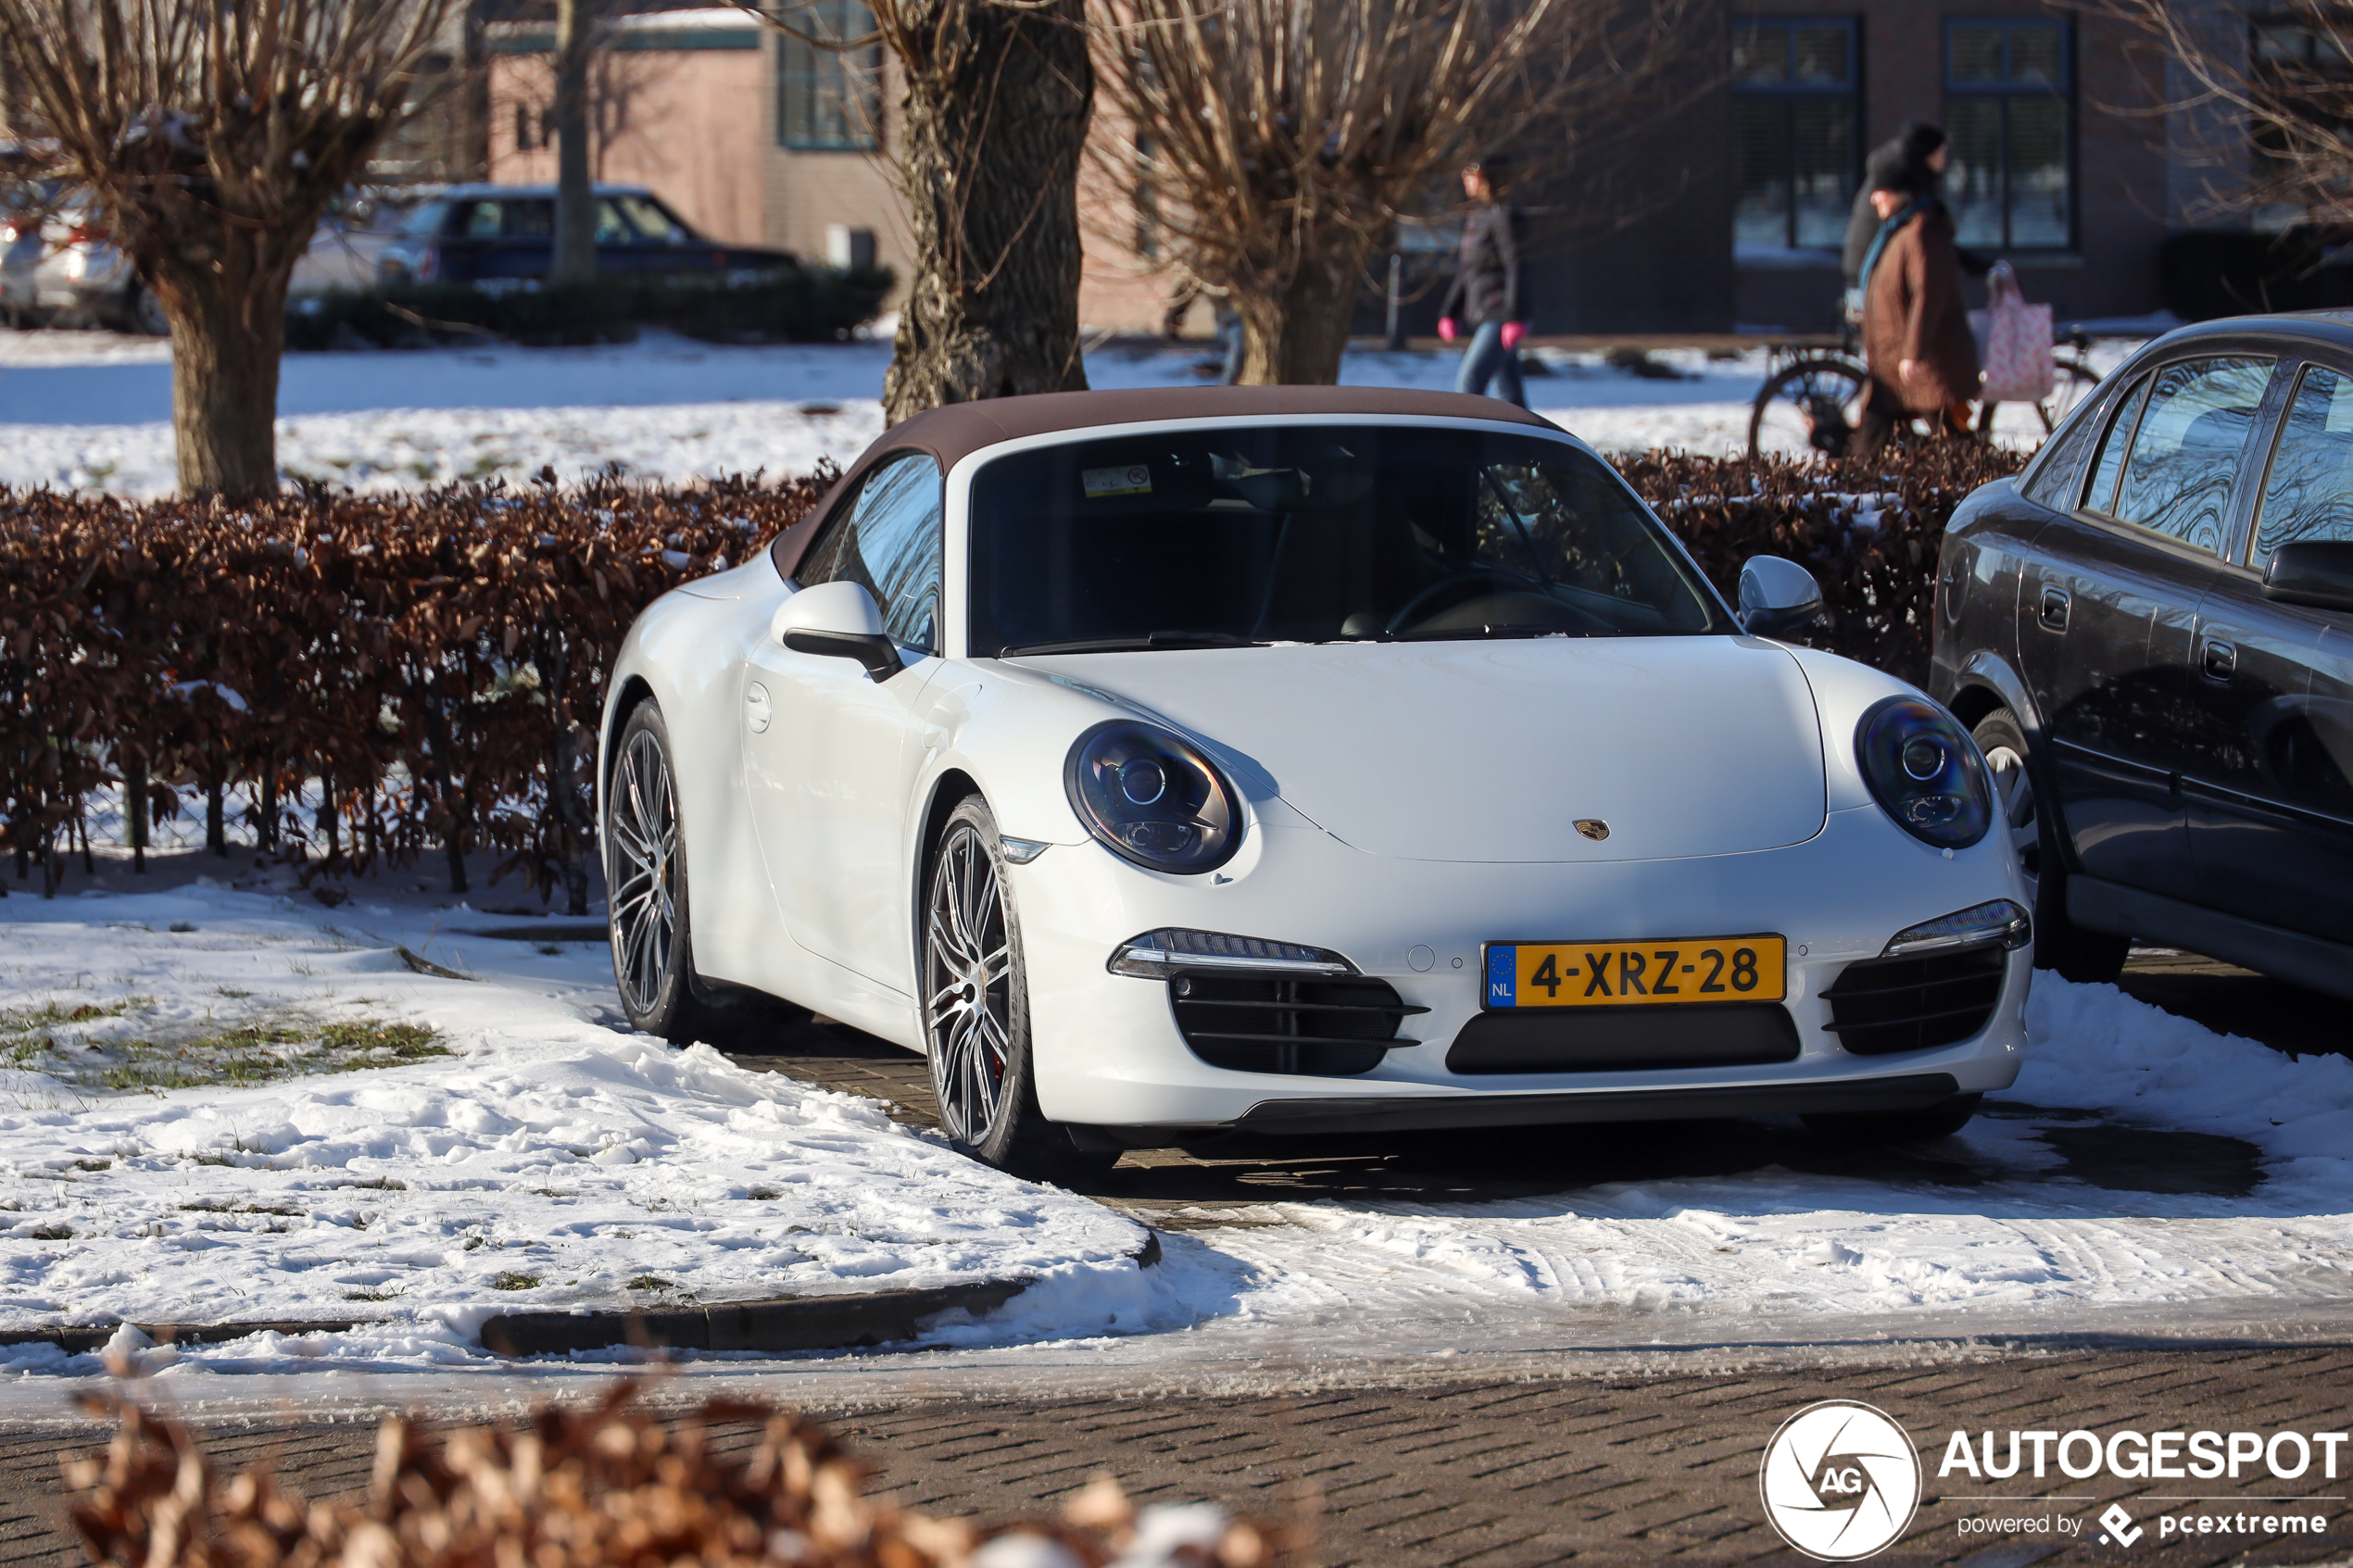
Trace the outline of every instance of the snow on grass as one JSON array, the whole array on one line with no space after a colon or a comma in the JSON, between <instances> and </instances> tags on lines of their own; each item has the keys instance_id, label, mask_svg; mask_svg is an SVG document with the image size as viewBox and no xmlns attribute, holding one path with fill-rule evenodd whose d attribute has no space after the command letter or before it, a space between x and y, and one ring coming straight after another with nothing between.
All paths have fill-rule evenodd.
<instances>
[{"instance_id":1,"label":"snow on grass","mask_svg":"<svg viewBox=\"0 0 2353 1568\"><path fill-rule=\"evenodd\" d=\"M608 470L675 483L724 473L806 471L823 458L844 463L882 430L879 396L890 346L873 340L829 345L722 346L650 332L633 345L579 348L486 347L287 355L280 385L279 459L286 474L368 490L400 489L459 480L522 480L550 466L567 482ZM90 332L0 333L0 483L161 496L173 488L169 351L156 341ZM1763 349L1726 356L1682 348L1653 353L1647 372L1611 364L1601 356L1546 348L1535 356L1548 372L1527 383L1534 408L1605 451L1679 448L1715 456L1745 449L1750 404L1767 372ZM1099 388L1200 384L1214 363L1202 345L1114 342L1088 355L1088 383ZM1343 360L1343 383L1452 389L1457 354L1354 349ZM2026 409L2005 409L2004 438L2030 444L2040 436ZM2105 369L2119 353L2105 345L2094 361Z\"/></svg>"},{"instance_id":2,"label":"snow on grass","mask_svg":"<svg viewBox=\"0 0 2353 1568\"><path fill-rule=\"evenodd\" d=\"M684 1051L598 1024L601 945L456 944L388 906L339 909L333 927L276 897L195 885L174 893L0 904L0 1329L270 1319L369 1324L280 1350L413 1363L477 1359L480 1322L501 1310L685 1304L1050 1275L1041 1296L980 1338L1099 1331L1133 1302L1142 1227L1089 1201L992 1171L892 1123L875 1103L736 1067L706 1046ZM434 939L442 961L515 966L473 984L411 973L396 947Z\"/></svg>"}]
</instances>

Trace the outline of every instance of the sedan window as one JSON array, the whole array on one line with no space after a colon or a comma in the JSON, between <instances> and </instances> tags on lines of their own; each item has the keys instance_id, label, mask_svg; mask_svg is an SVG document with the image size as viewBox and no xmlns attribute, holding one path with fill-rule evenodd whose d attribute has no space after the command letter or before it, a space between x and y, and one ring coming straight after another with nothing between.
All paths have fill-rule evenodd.
<instances>
[{"instance_id":1,"label":"sedan window","mask_svg":"<svg viewBox=\"0 0 2353 1568\"><path fill-rule=\"evenodd\" d=\"M2283 423L2262 497L2251 564L2260 571L2282 544L2304 541L2353 541L2353 379L2316 366L2308 368Z\"/></svg>"},{"instance_id":2,"label":"sedan window","mask_svg":"<svg viewBox=\"0 0 2353 1568\"><path fill-rule=\"evenodd\" d=\"M1730 619L1671 539L1605 463L1563 442L1494 433L1390 427L1258 427L1067 443L996 458L974 476L970 649L978 658L1025 651L1227 646L1260 642L1543 635L1629 635L1730 632Z\"/></svg>"},{"instance_id":3,"label":"sedan window","mask_svg":"<svg viewBox=\"0 0 2353 1568\"><path fill-rule=\"evenodd\" d=\"M930 456L912 452L887 459L867 473L853 506L837 511L812 543L794 577L804 587L835 581L853 581L866 587L881 608L885 630L900 644L936 652L937 608L941 581L942 521L940 472Z\"/></svg>"},{"instance_id":4,"label":"sedan window","mask_svg":"<svg viewBox=\"0 0 2353 1568\"><path fill-rule=\"evenodd\" d=\"M2267 384L2273 361L2256 357L2221 357L2176 363L2157 371L2124 463L2112 514L2120 520L2220 555L2226 507L2242 452Z\"/></svg>"},{"instance_id":5,"label":"sedan window","mask_svg":"<svg viewBox=\"0 0 2353 1568\"><path fill-rule=\"evenodd\" d=\"M596 244L600 246L629 245L639 237L636 230L619 204L611 198L599 198L597 203Z\"/></svg>"},{"instance_id":6,"label":"sedan window","mask_svg":"<svg viewBox=\"0 0 2353 1568\"><path fill-rule=\"evenodd\" d=\"M648 196L631 195L617 198L613 205L617 206L641 237L654 243L670 245L683 245L692 242L694 234L658 202Z\"/></svg>"}]
</instances>

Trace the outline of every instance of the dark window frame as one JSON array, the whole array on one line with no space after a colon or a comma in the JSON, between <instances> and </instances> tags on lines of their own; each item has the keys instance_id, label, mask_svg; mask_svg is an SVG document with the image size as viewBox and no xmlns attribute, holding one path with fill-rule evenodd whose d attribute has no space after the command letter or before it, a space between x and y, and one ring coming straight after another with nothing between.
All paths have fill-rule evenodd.
<instances>
[{"instance_id":1,"label":"dark window frame","mask_svg":"<svg viewBox=\"0 0 2353 1568\"><path fill-rule=\"evenodd\" d=\"M2270 429L2264 433L2262 459L2254 492L2246 509L2244 536L2237 541L2225 564L2259 576L2268 563L2268 555L2259 561L2257 554L2279 457L2290 433L2294 410L2313 373L2325 373L2353 387L2353 360L2312 357L2309 352L2284 354L2275 369Z\"/></svg>"},{"instance_id":2,"label":"dark window frame","mask_svg":"<svg viewBox=\"0 0 2353 1568\"><path fill-rule=\"evenodd\" d=\"M2244 464L2235 469L2221 502L2219 542L2211 546L2095 505L2089 492L2109 445L2129 416L2131 425L2108 499L2119 500L2130 478L2129 466L2157 397L2158 383L2167 373L2189 366L2231 359L2261 360L2267 365L2264 388L2249 415L2249 429L2240 446L2244 458L2251 441L2262 448L2262 471L2267 481L2271 448L2276 445L2281 420L2280 389L2284 371L2293 379L2301 361L2292 353L2269 346L2184 345L2189 351L2143 367L2132 379L2108 429L2107 437L2094 452L2079 484L2082 494L2077 509L2120 535L2225 567L2240 563L2247 552L2253 531L2249 526L2245 538L2234 538L2233 532L2246 516L2238 498L2246 479Z\"/></svg>"},{"instance_id":3,"label":"dark window frame","mask_svg":"<svg viewBox=\"0 0 2353 1568\"><path fill-rule=\"evenodd\" d=\"M1797 237L1800 205L1796 189L1798 163L1796 106L1805 101L1836 100L1847 105L1850 142L1845 204L1851 207L1855 193L1860 189L1865 157L1862 21L1860 15L1793 15L1739 13L1730 19L1733 32L1760 29L1788 36L1801 28L1817 31L1841 30L1846 37L1845 82L1836 87L1809 82L1759 83L1733 80L1736 132L1740 100L1776 102L1782 106L1780 181L1783 202L1783 247L1793 252L1833 250L1839 245L1802 245ZM1793 48L1785 44L1785 57Z\"/></svg>"},{"instance_id":4,"label":"dark window frame","mask_svg":"<svg viewBox=\"0 0 2353 1568\"><path fill-rule=\"evenodd\" d=\"M2075 29L2070 19L2033 16L1947 16L1943 22L1943 86L1947 104L1944 125L1952 127L1951 102L1957 98L1998 101L2001 105L2000 237L1992 243L2004 251L2038 255L2068 254L2079 250L2082 232L2082 192ZM2063 163L2067 186L2067 233L2057 244L2020 244L2012 238L2013 213L2010 107L2015 100L2057 97L2063 107L2062 130L2066 144ZM2003 41L2004 80L1998 82L1961 82L1955 75L1955 33L1960 29L2000 28ZM2020 83L2008 80L2012 35L2022 31L2056 33L2059 43L2059 84Z\"/></svg>"},{"instance_id":5,"label":"dark window frame","mask_svg":"<svg viewBox=\"0 0 2353 1568\"><path fill-rule=\"evenodd\" d=\"M900 464L920 460L928 465L933 483L934 553L940 562L941 577L934 589L930 618L931 634L927 642L911 642L891 633L902 647L936 656L943 644L946 606L945 554L945 475L936 455L923 447L901 447L886 452L869 465L820 523L799 556L790 580L797 589L815 586L804 576L810 562L820 559L842 532L849 528L857 518L869 489L880 476ZM876 595L876 604L887 628L897 602L885 603ZM827 578L825 582L855 579Z\"/></svg>"},{"instance_id":6,"label":"dark window frame","mask_svg":"<svg viewBox=\"0 0 2353 1568\"><path fill-rule=\"evenodd\" d=\"M774 109L776 144L785 150L805 152L875 152L883 145L882 50L878 42L849 47L834 47L810 42L795 33L780 31L776 39ZM874 31L872 13L861 0L814 0L795 13L793 26L803 31L847 41L870 36Z\"/></svg>"}]
</instances>

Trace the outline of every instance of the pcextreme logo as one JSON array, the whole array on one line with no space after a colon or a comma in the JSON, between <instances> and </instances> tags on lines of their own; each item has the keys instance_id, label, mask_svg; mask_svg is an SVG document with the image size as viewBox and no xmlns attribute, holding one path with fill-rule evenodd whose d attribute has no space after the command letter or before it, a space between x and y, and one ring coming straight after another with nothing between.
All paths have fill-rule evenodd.
<instances>
[{"instance_id":1,"label":"pcextreme logo","mask_svg":"<svg viewBox=\"0 0 2353 1568\"><path fill-rule=\"evenodd\" d=\"M1851 1562L1873 1556L1899 1538L1915 1515L1922 1490L1921 1471L1913 1443L1896 1421L1871 1406L1849 1400L1826 1400L1804 1408L1782 1424L1767 1446L1760 1472L1760 1492L1767 1517L1783 1539L1802 1554L1823 1562Z\"/></svg>"}]
</instances>

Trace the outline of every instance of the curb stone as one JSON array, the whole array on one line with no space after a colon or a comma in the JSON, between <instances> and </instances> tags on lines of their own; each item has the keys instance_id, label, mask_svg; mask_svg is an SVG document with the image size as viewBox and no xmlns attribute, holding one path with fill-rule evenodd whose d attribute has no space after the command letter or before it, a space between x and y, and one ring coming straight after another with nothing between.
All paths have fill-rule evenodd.
<instances>
[{"instance_id":1,"label":"curb stone","mask_svg":"<svg viewBox=\"0 0 2353 1568\"><path fill-rule=\"evenodd\" d=\"M508 1313L486 1319L480 1331L483 1346L498 1355L519 1357L629 1347L729 1351L781 1352L869 1348L919 1337L923 1320L959 1307L978 1314L1000 1307L1026 1289L1031 1279L984 1281L929 1288L712 1305L688 1309L573 1313L553 1311ZM1130 1256L1141 1269L1155 1266L1163 1260L1159 1236L1148 1228L1145 1244Z\"/></svg>"},{"instance_id":2,"label":"curb stone","mask_svg":"<svg viewBox=\"0 0 2353 1568\"><path fill-rule=\"evenodd\" d=\"M480 1341L491 1352L510 1358L627 1347L779 1352L866 1348L919 1337L923 1319L960 1307L976 1313L992 1311L1024 1292L1031 1280L978 1281L930 1288L718 1304L692 1309L583 1312L504 1312L484 1321ZM158 1346L224 1343L267 1332L291 1336L352 1332L385 1320L266 1320L203 1324L132 1323ZM48 1344L69 1355L101 1349L119 1330L119 1325L0 1331L0 1348ZM1159 1235L1148 1229L1145 1244L1130 1256L1141 1269L1156 1266L1163 1257Z\"/></svg>"}]
</instances>

